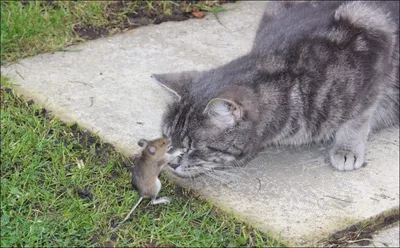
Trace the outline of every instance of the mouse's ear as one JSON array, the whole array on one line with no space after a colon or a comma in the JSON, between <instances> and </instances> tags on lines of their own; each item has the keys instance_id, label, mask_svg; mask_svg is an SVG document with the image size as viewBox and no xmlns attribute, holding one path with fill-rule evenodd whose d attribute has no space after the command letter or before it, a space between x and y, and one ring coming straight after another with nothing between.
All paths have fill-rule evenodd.
<instances>
[{"instance_id":1,"label":"mouse's ear","mask_svg":"<svg viewBox=\"0 0 400 248\"><path fill-rule=\"evenodd\" d=\"M156 148L154 146L150 146L149 145L148 150L151 155L154 155L156 152Z\"/></svg>"},{"instance_id":2,"label":"mouse's ear","mask_svg":"<svg viewBox=\"0 0 400 248\"><path fill-rule=\"evenodd\" d=\"M137 146L143 147L148 143L147 140L143 139L140 139L137 144L139 145Z\"/></svg>"}]
</instances>

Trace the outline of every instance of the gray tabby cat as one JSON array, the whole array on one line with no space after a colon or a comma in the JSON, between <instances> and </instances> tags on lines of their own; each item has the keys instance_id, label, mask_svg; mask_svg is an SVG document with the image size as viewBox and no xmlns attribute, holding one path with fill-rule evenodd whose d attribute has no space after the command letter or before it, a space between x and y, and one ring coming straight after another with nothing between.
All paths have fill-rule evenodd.
<instances>
[{"instance_id":1,"label":"gray tabby cat","mask_svg":"<svg viewBox=\"0 0 400 248\"><path fill-rule=\"evenodd\" d=\"M259 26L252 51L248 54L218 68L201 72L193 71L180 73L152 75L156 80L176 95L177 99L164 115L162 133L171 140L173 148L182 150L185 154L175 166L175 173L183 177L191 177L220 168L245 164L266 145L282 144L295 145L334 140L330 155L331 164L339 170L352 170L360 168L364 164L367 139L370 132L399 124L399 2L331 2L271 3Z\"/></svg>"}]
</instances>

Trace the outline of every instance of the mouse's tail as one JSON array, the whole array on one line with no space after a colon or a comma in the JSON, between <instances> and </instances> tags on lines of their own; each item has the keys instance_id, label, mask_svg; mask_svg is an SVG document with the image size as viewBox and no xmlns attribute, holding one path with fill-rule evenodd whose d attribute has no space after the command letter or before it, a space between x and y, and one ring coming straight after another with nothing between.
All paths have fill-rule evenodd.
<instances>
[{"instance_id":1,"label":"mouse's tail","mask_svg":"<svg viewBox=\"0 0 400 248\"><path fill-rule=\"evenodd\" d=\"M140 199L138 201L132 208L128 214L117 226L112 229L112 231L114 231L122 224L128 219L129 219L130 216L133 212L143 199L143 197L140 197Z\"/></svg>"}]
</instances>

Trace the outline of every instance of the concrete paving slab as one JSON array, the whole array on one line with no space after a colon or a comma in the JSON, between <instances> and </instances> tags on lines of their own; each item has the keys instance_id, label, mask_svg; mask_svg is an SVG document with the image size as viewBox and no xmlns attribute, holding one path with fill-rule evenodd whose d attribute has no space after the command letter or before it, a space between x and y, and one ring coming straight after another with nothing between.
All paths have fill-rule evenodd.
<instances>
[{"instance_id":1,"label":"concrete paving slab","mask_svg":"<svg viewBox=\"0 0 400 248\"><path fill-rule=\"evenodd\" d=\"M159 135L161 116L170 97L164 89L152 81L150 74L196 69L207 69L220 65L244 54L250 50L258 23L266 4L262 2L239 2L225 6L231 10L218 14L223 26L211 15L201 20L190 20L183 22L171 22L139 28L126 33L96 40L72 47L70 52L57 52L53 54L45 54L25 59L16 64L1 68L2 75L7 75L20 85L19 91L50 110L65 121L77 121L80 125L98 133L104 140L113 144L122 151L132 153L136 148L136 141L141 138L153 138ZM260 154L249 166L233 171L220 172L212 178L200 178L193 182L178 179L169 175L180 184L192 187L219 206L250 222L261 230L277 236L281 234L283 241L298 245L307 245L345 227L399 205L399 129L386 130L372 137L367 156L368 167L352 172L341 172L333 170L325 161L327 150L323 147L269 149Z\"/></svg>"},{"instance_id":2,"label":"concrete paving slab","mask_svg":"<svg viewBox=\"0 0 400 248\"><path fill-rule=\"evenodd\" d=\"M362 220L372 217L392 208L399 206L399 149L398 145L399 129L388 129L371 137L367 154L367 166L357 171L347 172L337 171L327 163L327 147L291 148L278 148L265 150L246 167L228 171L217 172L213 178L201 179L194 181L184 180L174 177L182 185L194 188L225 210L229 211L248 221L264 232L271 232L276 238L279 234L285 242L298 246L303 245L307 246L327 237L331 234L346 228Z\"/></svg>"},{"instance_id":3,"label":"concrete paving slab","mask_svg":"<svg viewBox=\"0 0 400 248\"><path fill-rule=\"evenodd\" d=\"M372 242L375 247L400 247L400 223L398 222L393 225L383 230L378 231L378 233L374 235L373 236L373 240Z\"/></svg>"}]
</instances>

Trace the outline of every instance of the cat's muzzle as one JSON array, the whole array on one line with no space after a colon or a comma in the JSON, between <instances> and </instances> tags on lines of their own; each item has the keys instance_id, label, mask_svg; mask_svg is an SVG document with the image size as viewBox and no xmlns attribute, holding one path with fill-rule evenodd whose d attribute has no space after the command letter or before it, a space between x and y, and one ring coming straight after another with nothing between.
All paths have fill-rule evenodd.
<instances>
[{"instance_id":1,"label":"cat's muzzle","mask_svg":"<svg viewBox=\"0 0 400 248\"><path fill-rule=\"evenodd\" d=\"M182 159L182 157L177 157L173 159L169 164L170 167L175 170L181 163Z\"/></svg>"}]
</instances>

